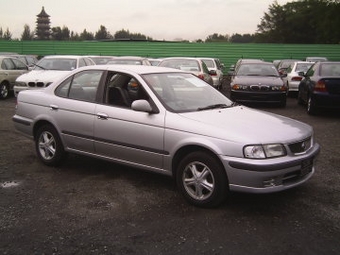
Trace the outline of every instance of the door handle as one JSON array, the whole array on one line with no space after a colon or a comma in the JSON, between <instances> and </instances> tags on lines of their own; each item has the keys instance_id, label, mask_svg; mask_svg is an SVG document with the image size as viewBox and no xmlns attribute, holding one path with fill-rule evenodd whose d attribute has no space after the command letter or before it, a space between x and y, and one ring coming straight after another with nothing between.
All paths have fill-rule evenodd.
<instances>
[{"instance_id":1,"label":"door handle","mask_svg":"<svg viewBox=\"0 0 340 255\"><path fill-rule=\"evenodd\" d=\"M50 110L57 110L60 108L56 105L50 105Z\"/></svg>"},{"instance_id":2,"label":"door handle","mask_svg":"<svg viewBox=\"0 0 340 255\"><path fill-rule=\"evenodd\" d=\"M108 115L104 113L97 113L97 118L103 120L104 120L108 119Z\"/></svg>"}]
</instances>

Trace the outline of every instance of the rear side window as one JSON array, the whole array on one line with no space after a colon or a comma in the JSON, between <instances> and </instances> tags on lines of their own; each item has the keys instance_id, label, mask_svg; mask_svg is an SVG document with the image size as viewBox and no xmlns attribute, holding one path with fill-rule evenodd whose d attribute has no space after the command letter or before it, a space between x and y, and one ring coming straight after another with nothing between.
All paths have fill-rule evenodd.
<instances>
[{"instance_id":1,"label":"rear side window","mask_svg":"<svg viewBox=\"0 0 340 255\"><path fill-rule=\"evenodd\" d=\"M55 93L57 96L71 98L69 99L74 99L83 101L94 102L96 97L98 86L103 73L103 71L99 70L88 70L90 71L85 71L78 73L64 81L56 90Z\"/></svg>"},{"instance_id":2,"label":"rear side window","mask_svg":"<svg viewBox=\"0 0 340 255\"><path fill-rule=\"evenodd\" d=\"M1 67L4 70L14 70L15 68L15 66L12 60L8 58L7 58L3 59L3 61Z\"/></svg>"}]
</instances>

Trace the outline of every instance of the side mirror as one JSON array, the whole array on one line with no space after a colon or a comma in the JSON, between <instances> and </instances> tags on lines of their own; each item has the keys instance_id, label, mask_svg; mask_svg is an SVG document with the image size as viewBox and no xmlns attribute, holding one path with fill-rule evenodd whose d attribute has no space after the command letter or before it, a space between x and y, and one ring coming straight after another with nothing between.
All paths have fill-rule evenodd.
<instances>
[{"instance_id":1,"label":"side mirror","mask_svg":"<svg viewBox=\"0 0 340 255\"><path fill-rule=\"evenodd\" d=\"M218 74L217 73L215 70L211 70L210 69L209 74L213 76Z\"/></svg>"},{"instance_id":2,"label":"side mirror","mask_svg":"<svg viewBox=\"0 0 340 255\"><path fill-rule=\"evenodd\" d=\"M298 72L299 77L300 76L303 76L304 78L305 74L305 73L301 71L302 72Z\"/></svg>"},{"instance_id":3,"label":"side mirror","mask_svg":"<svg viewBox=\"0 0 340 255\"><path fill-rule=\"evenodd\" d=\"M131 107L133 110L138 111L150 113L154 112L152 107L148 101L146 100L136 100L132 102Z\"/></svg>"}]
</instances>

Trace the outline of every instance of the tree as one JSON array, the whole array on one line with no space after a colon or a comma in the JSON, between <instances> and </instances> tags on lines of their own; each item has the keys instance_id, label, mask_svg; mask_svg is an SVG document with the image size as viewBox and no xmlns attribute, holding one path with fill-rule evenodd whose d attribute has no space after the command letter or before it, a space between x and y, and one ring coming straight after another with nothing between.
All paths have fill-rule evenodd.
<instances>
[{"instance_id":1,"label":"tree","mask_svg":"<svg viewBox=\"0 0 340 255\"><path fill-rule=\"evenodd\" d=\"M94 36L93 33L87 32L87 31L85 28L82 33L80 35L80 40L94 40Z\"/></svg>"},{"instance_id":2,"label":"tree","mask_svg":"<svg viewBox=\"0 0 340 255\"><path fill-rule=\"evenodd\" d=\"M119 31L118 31L114 34L114 38L117 40L143 40L143 41L147 40L152 41L152 38L150 37L148 37L140 33L130 33L129 30L125 30L123 29Z\"/></svg>"},{"instance_id":3,"label":"tree","mask_svg":"<svg viewBox=\"0 0 340 255\"><path fill-rule=\"evenodd\" d=\"M2 38L5 40L9 40L8 41L12 39L12 34L9 29L8 27L4 33Z\"/></svg>"},{"instance_id":4,"label":"tree","mask_svg":"<svg viewBox=\"0 0 340 255\"><path fill-rule=\"evenodd\" d=\"M34 38L34 32L32 32L28 24L25 24L24 26L24 30L21 36L21 41L26 41L33 40Z\"/></svg>"},{"instance_id":5,"label":"tree","mask_svg":"<svg viewBox=\"0 0 340 255\"><path fill-rule=\"evenodd\" d=\"M243 35L236 33L237 34L233 34L230 38L229 41L235 43L250 43L254 42L254 39L255 35L247 34L243 34Z\"/></svg>"},{"instance_id":6,"label":"tree","mask_svg":"<svg viewBox=\"0 0 340 255\"><path fill-rule=\"evenodd\" d=\"M98 31L96 32L95 37L96 40L101 40L110 39L114 38L112 36L107 30L105 26L101 25Z\"/></svg>"},{"instance_id":7,"label":"tree","mask_svg":"<svg viewBox=\"0 0 340 255\"><path fill-rule=\"evenodd\" d=\"M60 28L59 26L57 27L53 27L52 30L52 39L55 40L69 40L70 38L70 30L65 26L62 27L64 28Z\"/></svg>"},{"instance_id":8,"label":"tree","mask_svg":"<svg viewBox=\"0 0 340 255\"><path fill-rule=\"evenodd\" d=\"M208 36L205 41L208 42L227 42L229 41L229 37L228 35L224 36L216 33L213 34Z\"/></svg>"},{"instance_id":9,"label":"tree","mask_svg":"<svg viewBox=\"0 0 340 255\"><path fill-rule=\"evenodd\" d=\"M265 13L258 27L256 38L256 42L277 43L340 43L340 33L338 28L340 25L340 18L338 14L340 10L340 4L339 0L298 0L300 1L289 2L282 6L279 5L276 1L269 6L269 11Z\"/></svg>"}]
</instances>

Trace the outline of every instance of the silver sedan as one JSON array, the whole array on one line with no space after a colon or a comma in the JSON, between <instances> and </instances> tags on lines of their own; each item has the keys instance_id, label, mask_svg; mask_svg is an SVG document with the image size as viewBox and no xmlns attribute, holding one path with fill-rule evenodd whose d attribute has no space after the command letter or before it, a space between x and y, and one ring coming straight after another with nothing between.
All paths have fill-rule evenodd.
<instances>
[{"instance_id":1,"label":"silver sedan","mask_svg":"<svg viewBox=\"0 0 340 255\"><path fill-rule=\"evenodd\" d=\"M176 179L179 189L187 201L197 206L208 207L217 206L227 198L228 192L233 191L256 193L266 193L280 191L297 186L307 181L314 174L314 160L320 150L319 145L314 140L312 126L284 117L237 105L207 83L190 73L174 69L149 66L125 66L114 65L85 67L75 70L60 81L54 83L45 89L19 92L16 112L13 118L16 129L35 140L36 154L44 164L53 166L62 163L66 152L86 155L172 176Z\"/></svg>"}]
</instances>

